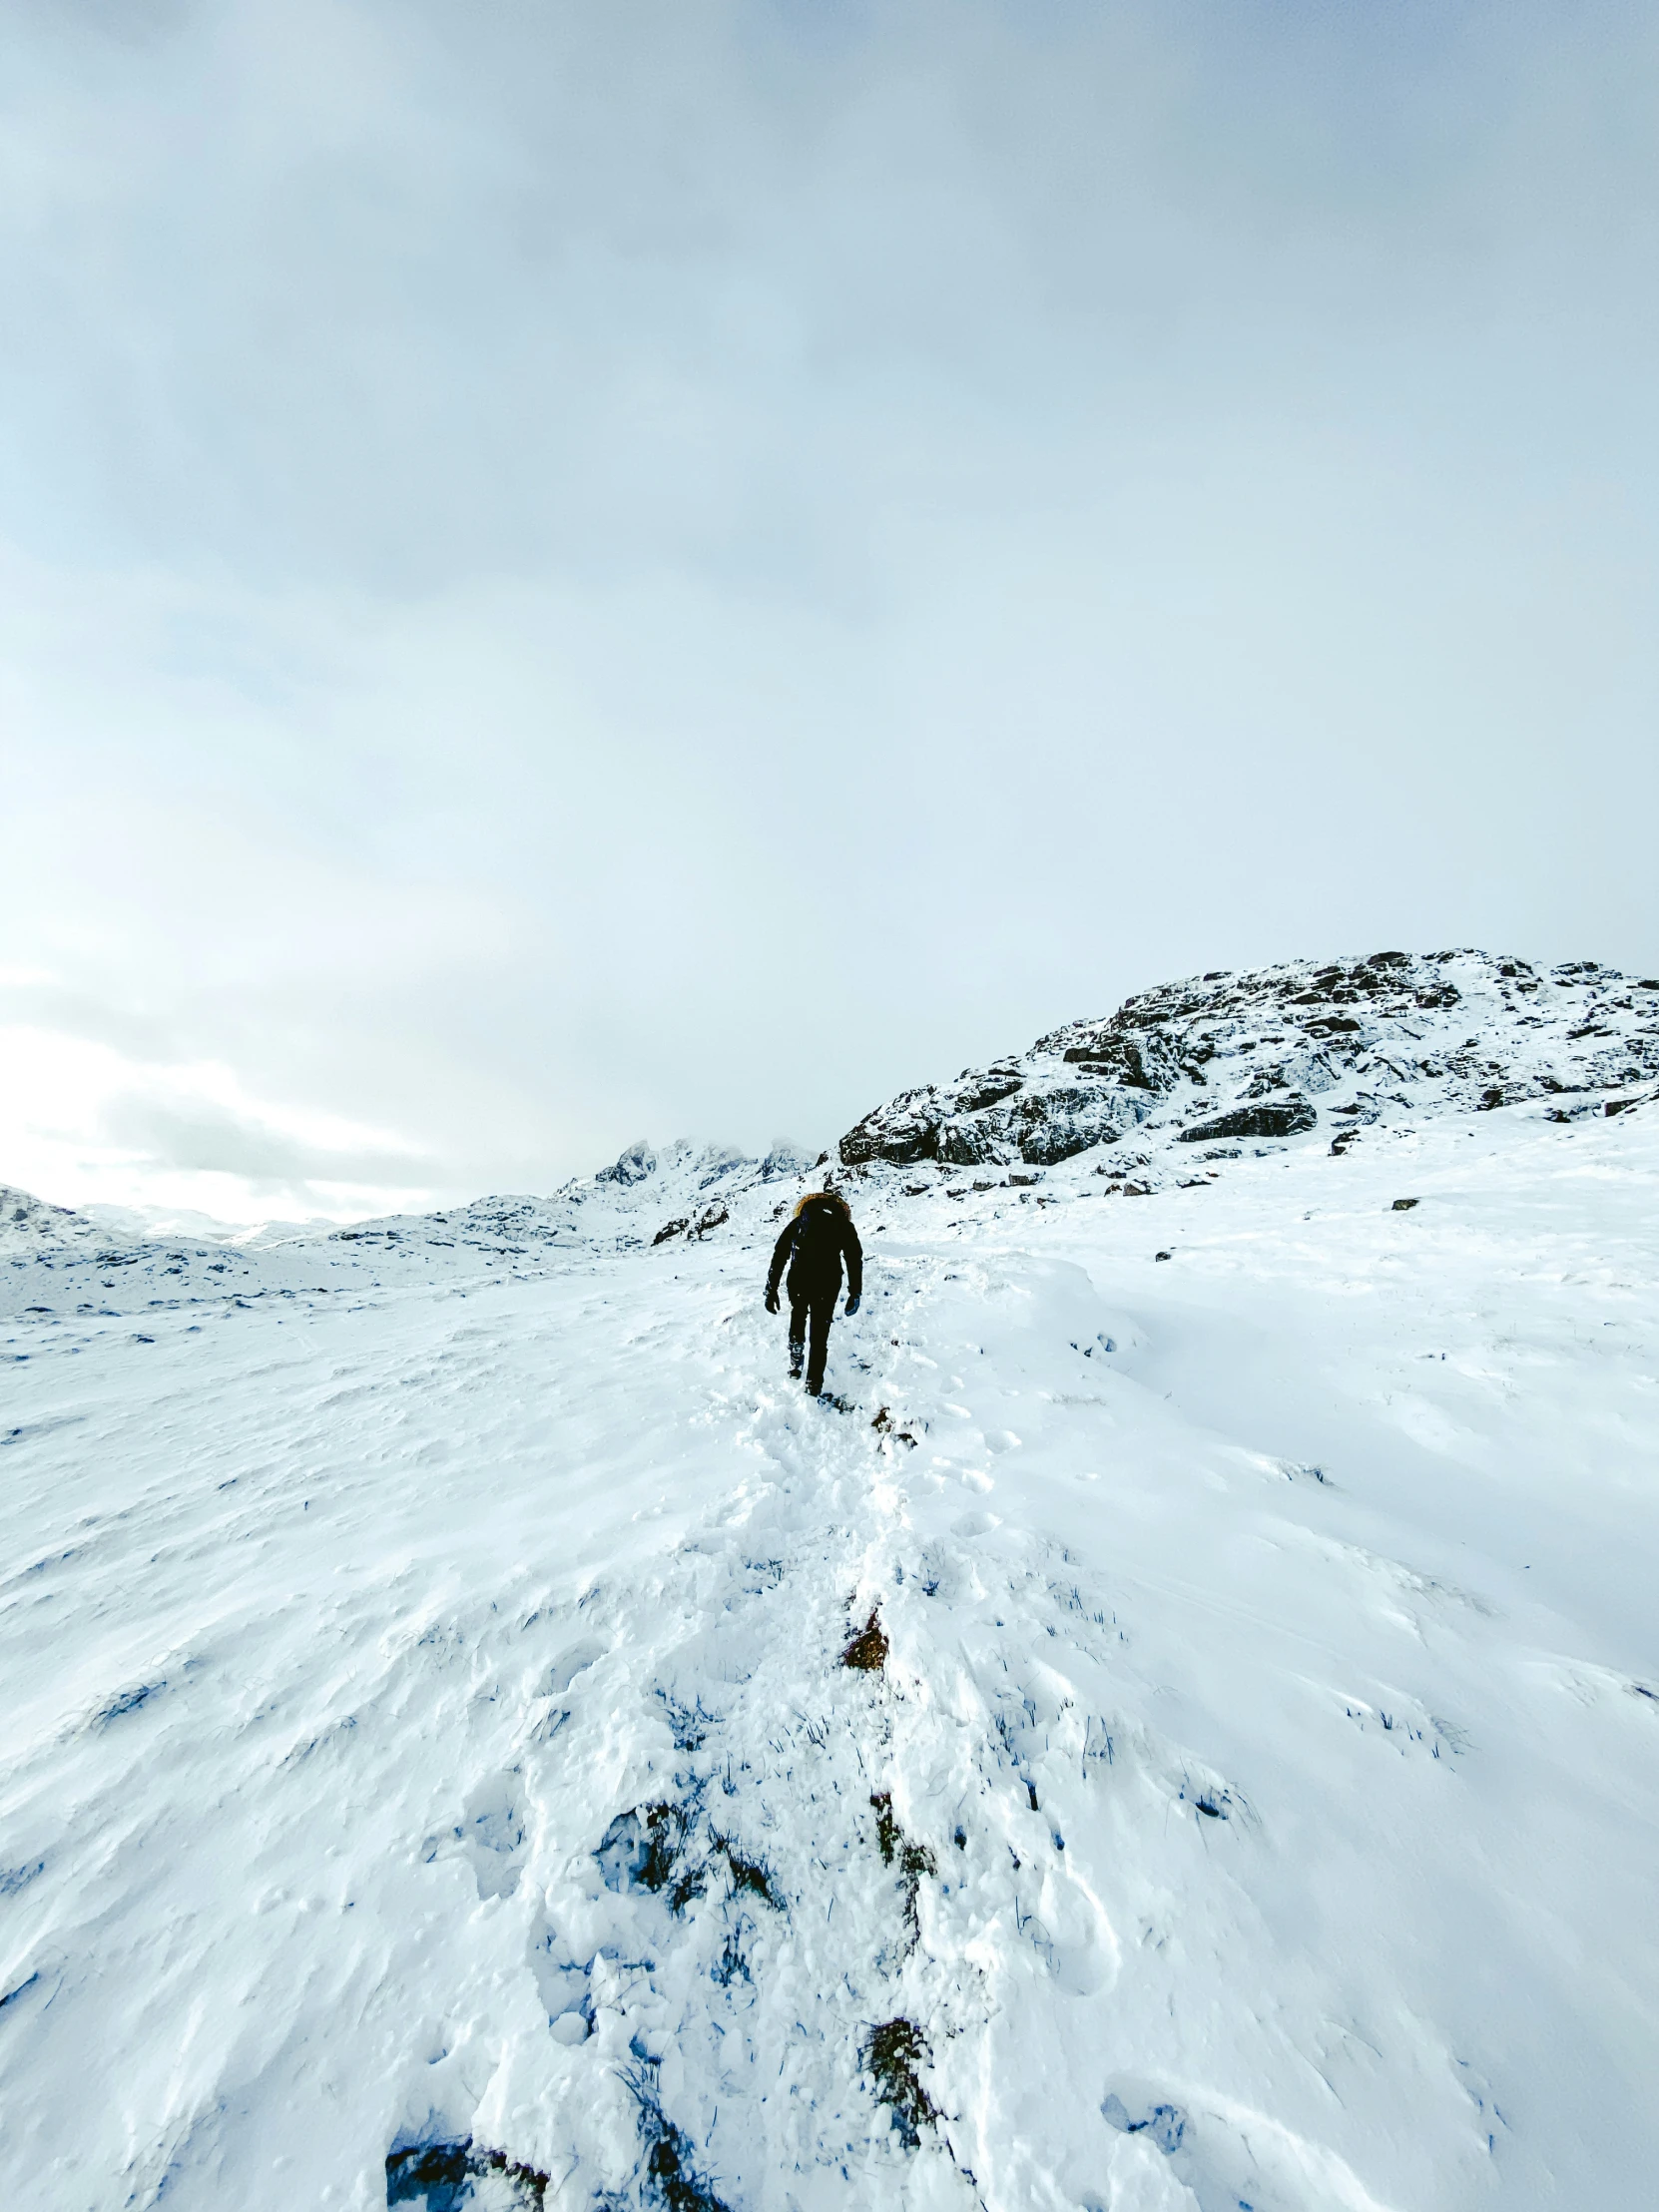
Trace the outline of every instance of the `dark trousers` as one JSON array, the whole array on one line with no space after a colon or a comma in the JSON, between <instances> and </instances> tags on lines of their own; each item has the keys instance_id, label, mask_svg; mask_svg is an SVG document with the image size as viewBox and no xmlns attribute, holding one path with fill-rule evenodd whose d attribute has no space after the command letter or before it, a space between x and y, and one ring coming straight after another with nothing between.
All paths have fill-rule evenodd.
<instances>
[{"instance_id":1,"label":"dark trousers","mask_svg":"<svg viewBox=\"0 0 1659 2212\"><path fill-rule=\"evenodd\" d=\"M810 1327L810 1350L807 1367L807 1388L815 1394L822 1392L829 1337L839 1286L798 1285L791 1283L789 1331L792 1372L798 1367Z\"/></svg>"}]
</instances>

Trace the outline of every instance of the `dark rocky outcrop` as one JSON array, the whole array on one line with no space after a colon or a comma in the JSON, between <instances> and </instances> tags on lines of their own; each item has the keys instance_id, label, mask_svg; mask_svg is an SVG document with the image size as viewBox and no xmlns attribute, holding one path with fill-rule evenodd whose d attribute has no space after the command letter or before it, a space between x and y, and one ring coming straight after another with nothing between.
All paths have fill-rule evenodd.
<instances>
[{"instance_id":1,"label":"dark rocky outcrop","mask_svg":"<svg viewBox=\"0 0 1659 2212\"><path fill-rule=\"evenodd\" d=\"M1336 1115L1339 1154L1379 1121L1436 1110L1486 1111L1560 1093L1595 1095L1659 1076L1659 988L1588 961L1546 969L1469 949L1420 955L1387 949L1363 958L1293 963L1242 973L1215 971L1136 994L1107 1017L1071 1023L1038 1039L1028 1050L942 1084L908 1090L863 1117L840 1141L839 1159L846 1168L1051 1166L1129 1135L1152 1147L1233 1139L1283 1143L1315 1132L1326 1112Z\"/></svg>"},{"instance_id":2,"label":"dark rocky outcrop","mask_svg":"<svg viewBox=\"0 0 1659 2212\"><path fill-rule=\"evenodd\" d=\"M1304 1098L1279 1103L1247 1106L1180 1130L1176 1141L1188 1143L1250 1137L1285 1138L1315 1129L1319 1118L1317 1110Z\"/></svg>"},{"instance_id":3,"label":"dark rocky outcrop","mask_svg":"<svg viewBox=\"0 0 1659 2212\"><path fill-rule=\"evenodd\" d=\"M626 1148L614 1164L598 1171L594 1179L598 1184L615 1183L628 1188L643 1181L655 1172L657 1161L648 1141L642 1137Z\"/></svg>"}]
</instances>

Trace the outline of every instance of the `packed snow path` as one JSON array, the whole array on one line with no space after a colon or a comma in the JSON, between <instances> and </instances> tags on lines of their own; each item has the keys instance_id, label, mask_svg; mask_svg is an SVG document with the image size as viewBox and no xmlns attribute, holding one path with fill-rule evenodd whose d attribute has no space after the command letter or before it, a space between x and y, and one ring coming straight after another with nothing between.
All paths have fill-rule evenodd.
<instances>
[{"instance_id":1,"label":"packed snow path","mask_svg":"<svg viewBox=\"0 0 1659 2212\"><path fill-rule=\"evenodd\" d=\"M1236 1162L1221 1185L1108 1203L997 1192L860 1213L870 1264L865 1311L832 1338L830 1409L788 1385L758 1240L584 1261L544 1280L15 1325L7 1349L0 1918L0 2172L9 2204L59 2208L614 2205L1352 2212L1638 2205L1654 2172L1659 1682L1654 1645L1658 1145L1644 1115L1568 1132L1502 1112L1340 1161L1311 1153Z\"/></svg>"}]
</instances>

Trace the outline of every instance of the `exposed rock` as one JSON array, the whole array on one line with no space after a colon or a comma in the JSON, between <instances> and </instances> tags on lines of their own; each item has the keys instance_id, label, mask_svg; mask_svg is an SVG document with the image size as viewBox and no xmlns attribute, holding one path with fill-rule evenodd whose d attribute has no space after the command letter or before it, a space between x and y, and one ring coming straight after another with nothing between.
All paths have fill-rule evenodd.
<instances>
[{"instance_id":1,"label":"exposed rock","mask_svg":"<svg viewBox=\"0 0 1659 2212\"><path fill-rule=\"evenodd\" d=\"M1319 1113L1306 1099L1294 1099L1286 1102L1246 1106L1179 1131L1177 1141L1187 1143L1249 1137L1282 1138L1302 1133L1317 1126Z\"/></svg>"},{"instance_id":2,"label":"exposed rock","mask_svg":"<svg viewBox=\"0 0 1659 2212\"><path fill-rule=\"evenodd\" d=\"M863 1117L841 1140L839 1160L850 1169L928 1163L951 1168L1054 1164L1137 1131L1157 1145L1255 1137L1286 1141L1315 1131L1324 1113L1337 1121L1334 1150L1348 1149L1361 1127L1429 1110L1488 1111L1567 1091L1587 1099L1650 1081L1659 1071L1659 1009L1649 989L1591 961L1567 962L1544 974L1523 960L1464 950L1417 955L1389 949L1362 959L1293 963L1236 974L1217 970L1134 995L1108 1017L1075 1022L1039 1038L1028 1051L961 1074L953 1083L910 1089Z\"/></svg>"},{"instance_id":3,"label":"exposed rock","mask_svg":"<svg viewBox=\"0 0 1659 2212\"><path fill-rule=\"evenodd\" d=\"M996 1104L1017 1092L1021 1087L1024 1075L1017 1069L1002 1062L976 1077L966 1070L960 1081L965 1087L958 1090L955 1101L955 1110L960 1113L977 1112Z\"/></svg>"},{"instance_id":4,"label":"exposed rock","mask_svg":"<svg viewBox=\"0 0 1659 2212\"><path fill-rule=\"evenodd\" d=\"M843 1165L854 1166L876 1159L903 1165L939 1159L939 1135L948 1113L934 1087L901 1093L885 1107L876 1109L842 1138L837 1153Z\"/></svg>"},{"instance_id":5,"label":"exposed rock","mask_svg":"<svg viewBox=\"0 0 1659 2212\"><path fill-rule=\"evenodd\" d=\"M641 1138L625 1149L613 1165L598 1171L594 1181L601 1183L614 1182L628 1188L644 1180L656 1171L657 1160L646 1139Z\"/></svg>"}]
</instances>

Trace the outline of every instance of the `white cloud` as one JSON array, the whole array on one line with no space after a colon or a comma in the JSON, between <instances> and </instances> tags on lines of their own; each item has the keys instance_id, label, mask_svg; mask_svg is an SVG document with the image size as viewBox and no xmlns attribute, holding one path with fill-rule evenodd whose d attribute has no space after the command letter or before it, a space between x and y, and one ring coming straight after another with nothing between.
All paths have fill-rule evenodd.
<instances>
[{"instance_id":1,"label":"white cloud","mask_svg":"<svg viewBox=\"0 0 1659 2212\"><path fill-rule=\"evenodd\" d=\"M392 1131L362 1127L340 1116L254 1098L227 1066L211 1062L165 1065L135 1061L107 1044L14 1023L0 1028L0 1153L11 1181L57 1203L140 1205L196 1210L232 1224L321 1216L343 1219L430 1201L430 1187L419 1171L431 1168L420 1147Z\"/></svg>"}]
</instances>

